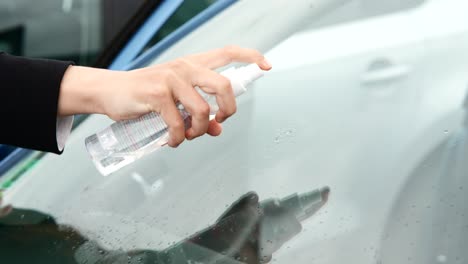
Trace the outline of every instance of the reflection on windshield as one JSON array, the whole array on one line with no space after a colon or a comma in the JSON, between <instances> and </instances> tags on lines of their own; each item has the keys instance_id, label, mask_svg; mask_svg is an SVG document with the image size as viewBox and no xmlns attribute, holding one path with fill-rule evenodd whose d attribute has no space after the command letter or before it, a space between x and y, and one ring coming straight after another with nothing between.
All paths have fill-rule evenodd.
<instances>
[{"instance_id":1,"label":"reflection on windshield","mask_svg":"<svg viewBox=\"0 0 468 264\"><path fill-rule=\"evenodd\" d=\"M213 225L163 250L157 251L148 249L129 251L111 251L103 249L98 243L87 239L72 227L58 225L52 216L34 210L6 207L0 211L0 258L7 263L144 263L171 264L194 263L266 263L270 261L274 253L302 230L301 222L310 217L327 202L330 190L327 186L304 194L294 194L282 199L268 199L259 202L259 196L254 192L249 192L238 199L223 213Z\"/></svg>"}]
</instances>

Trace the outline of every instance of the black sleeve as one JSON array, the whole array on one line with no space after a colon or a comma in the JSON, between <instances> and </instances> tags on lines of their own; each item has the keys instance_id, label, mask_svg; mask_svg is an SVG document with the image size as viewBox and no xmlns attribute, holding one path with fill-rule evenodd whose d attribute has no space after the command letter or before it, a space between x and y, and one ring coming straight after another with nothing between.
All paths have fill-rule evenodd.
<instances>
[{"instance_id":1,"label":"black sleeve","mask_svg":"<svg viewBox=\"0 0 468 264\"><path fill-rule=\"evenodd\" d=\"M13 56L0 52L0 144L6 144L26 148L57 153L62 153L58 150L56 135L56 128L58 101L61 82L66 69L73 63L50 60L34 59Z\"/></svg>"}]
</instances>

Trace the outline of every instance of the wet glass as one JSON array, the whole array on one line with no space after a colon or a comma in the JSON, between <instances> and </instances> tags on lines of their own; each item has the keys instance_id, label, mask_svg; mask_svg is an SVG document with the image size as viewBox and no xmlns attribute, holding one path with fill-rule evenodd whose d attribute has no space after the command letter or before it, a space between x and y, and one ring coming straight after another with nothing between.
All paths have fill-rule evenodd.
<instances>
[{"instance_id":1,"label":"wet glass","mask_svg":"<svg viewBox=\"0 0 468 264\"><path fill-rule=\"evenodd\" d=\"M296 1L294 5L280 1L264 1L250 0L237 3L179 42L152 62L157 63L189 53L230 44L246 45L263 50L275 67L238 99L238 113L225 123L223 135L215 139L207 137L184 143L177 149L164 148L107 177L99 175L84 147L84 138L107 126L111 121L101 116L92 116L72 133L63 156L45 155L42 159L21 163L4 176L12 182L4 192L4 205L11 204L13 208L5 207L0 228L2 256L25 262L31 256L61 263L349 263L467 263L468 256L465 249L468 229L466 144L468 69L468 22L464 11L468 5L462 0L395 1L373 6L371 1Z\"/></svg>"}]
</instances>

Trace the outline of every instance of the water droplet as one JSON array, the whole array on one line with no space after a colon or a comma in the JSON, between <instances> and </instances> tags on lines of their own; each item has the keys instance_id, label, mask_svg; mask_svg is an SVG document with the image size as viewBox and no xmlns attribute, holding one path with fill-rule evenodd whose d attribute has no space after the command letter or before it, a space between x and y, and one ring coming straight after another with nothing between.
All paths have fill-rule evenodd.
<instances>
[{"instance_id":1,"label":"water droplet","mask_svg":"<svg viewBox=\"0 0 468 264\"><path fill-rule=\"evenodd\" d=\"M24 219L25 215L23 214L19 217L22 219Z\"/></svg>"},{"instance_id":2,"label":"water droplet","mask_svg":"<svg viewBox=\"0 0 468 264\"><path fill-rule=\"evenodd\" d=\"M438 255L436 259L437 259L437 262L441 263L445 263L447 261L447 257L444 255Z\"/></svg>"},{"instance_id":3,"label":"water droplet","mask_svg":"<svg viewBox=\"0 0 468 264\"><path fill-rule=\"evenodd\" d=\"M447 134L449 133L449 130L444 130L444 133Z\"/></svg>"}]
</instances>

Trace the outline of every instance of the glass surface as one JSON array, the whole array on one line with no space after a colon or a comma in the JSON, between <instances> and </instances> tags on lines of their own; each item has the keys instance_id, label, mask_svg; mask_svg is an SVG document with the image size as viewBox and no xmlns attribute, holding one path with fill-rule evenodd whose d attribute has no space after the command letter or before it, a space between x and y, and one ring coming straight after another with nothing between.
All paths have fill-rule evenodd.
<instances>
[{"instance_id":1,"label":"glass surface","mask_svg":"<svg viewBox=\"0 0 468 264\"><path fill-rule=\"evenodd\" d=\"M144 1L140 0L56 0L43 0L39 1L27 0L1 0L0 5L0 50L19 56L37 57L66 60L71 60L80 65L93 65L100 53L111 41L135 13Z\"/></svg>"},{"instance_id":2,"label":"glass surface","mask_svg":"<svg viewBox=\"0 0 468 264\"><path fill-rule=\"evenodd\" d=\"M158 32L154 35L145 48L142 52L153 46L173 32L196 15L203 11L211 5L217 1L215 0L192 0L190 1L184 1L178 8L164 24Z\"/></svg>"},{"instance_id":3,"label":"glass surface","mask_svg":"<svg viewBox=\"0 0 468 264\"><path fill-rule=\"evenodd\" d=\"M70 137L63 156L46 155L27 171L4 192L4 205L11 204L14 209L5 207L0 227L0 257L26 264L32 257L53 263L327 263L467 263L468 211L467 145L468 105L465 100L468 84L468 31L467 2L462 0L430 0L411 5L399 0L386 11L368 12L363 2L297 0L294 5L282 0L251 0L239 2L173 46L152 63L156 63L189 53L230 44L236 44L258 48L266 53L275 68L238 99L238 113L224 124L224 134L216 139L205 137L183 144L177 149L164 148L107 177L100 177L84 147L84 139L112 122L103 116L93 116L81 124Z\"/></svg>"}]
</instances>

